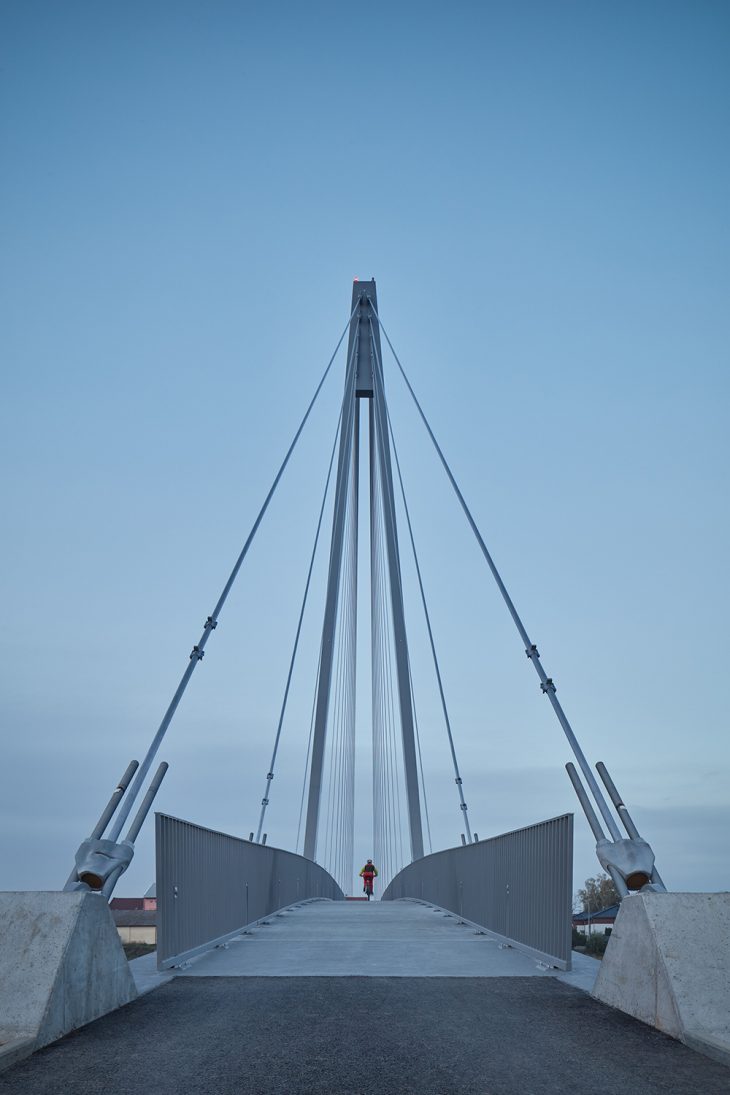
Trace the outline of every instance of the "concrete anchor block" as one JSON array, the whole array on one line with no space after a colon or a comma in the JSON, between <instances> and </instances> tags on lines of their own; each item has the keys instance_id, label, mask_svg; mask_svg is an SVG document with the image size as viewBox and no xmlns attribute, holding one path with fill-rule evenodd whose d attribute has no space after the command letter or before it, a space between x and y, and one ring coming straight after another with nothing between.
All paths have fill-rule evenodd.
<instances>
[{"instance_id":1,"label":"concrete anchor block","mask_svg":"<svg viewBox=\"0 0 730 1095\"><path fill-rule=\"evenodd\" d=\"M592 994L598 999L648 1024L725 1063L730 1065L730 893L641 893L624 897Z\"/></svg>"},{"instance_id":2,"label":"concrete anchor block","mask_svg":"<svg viewBox=\"0 0 730 1095\"><path fill-rule=\"evenodd\" d=\"M70 892L12 892L0 893L0 1052L0 1068L5 1068L22 1057L136 998L137 990L108 905L100 895L86 891Z\"/></svg>"}]
</instances>

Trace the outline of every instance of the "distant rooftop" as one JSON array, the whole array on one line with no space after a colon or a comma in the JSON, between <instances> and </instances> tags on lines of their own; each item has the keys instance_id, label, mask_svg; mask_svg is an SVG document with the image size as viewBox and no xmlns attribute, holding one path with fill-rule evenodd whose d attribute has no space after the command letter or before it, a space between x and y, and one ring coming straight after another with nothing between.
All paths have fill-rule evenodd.
<instances>
[{"instance_id":1,"label":"distant rooftop","mask_svg":"<svg viewBox=\"0 0 730 1095\"><path fill-rule=\"evenodd\" d=\"M123 909L115 908L111 910L116 927L151 927L156 926L157 920L157 914L155 910L132 909Z\"/></svg>"},{"instance_id":2,"label":"distant rooftop","mask_svg":"<svg viewBox=\"0 0 730 1095\"><path fill-rule=\"evenodd\" d=\"M619 904L614 904L594 913L590 913L584 912L573 915L573 923L586 923L589 921L593 922L605 920L615 920L620 907Z\"/></svg>"}]
</instances>

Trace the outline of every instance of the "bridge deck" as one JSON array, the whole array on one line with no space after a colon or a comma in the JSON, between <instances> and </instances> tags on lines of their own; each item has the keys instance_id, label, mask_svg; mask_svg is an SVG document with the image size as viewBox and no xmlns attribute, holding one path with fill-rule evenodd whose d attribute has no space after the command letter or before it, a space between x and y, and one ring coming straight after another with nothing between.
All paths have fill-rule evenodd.
<instances>
[{"instance_id":1,"label":"bridge deck","mask_svg":"<svg viewBox=\"0 0 730 1095\"><path fill-rule=\"evenodd\" d=\"M417 902L317 902L296 906L272 917L249 933L231 941L226 949L217 949L194 961L180 976L288 976L515 977L556 975L556 971L539 968L537 960L515 949L502 947L493 937L477 933L456 916ZM598 963L585 957L574 973L563 975L580 986L591 989Z\"/></svg>"}]
</instances>

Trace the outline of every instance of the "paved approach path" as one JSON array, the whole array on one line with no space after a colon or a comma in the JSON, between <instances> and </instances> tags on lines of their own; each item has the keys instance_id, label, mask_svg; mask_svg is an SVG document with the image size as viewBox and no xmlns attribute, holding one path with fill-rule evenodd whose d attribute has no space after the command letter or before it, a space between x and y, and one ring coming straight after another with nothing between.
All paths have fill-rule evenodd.
<instances>
[{"instance_id":1,"label":"paved approach path","mask_svg":"<svg viewBox=\"0 0 730 1095\"><path fill-rule=\"evenodd\" d=\"M655 1095L729 1095L730 1070L598 1002L560 977L545 975L530 958L497 945L425 906L374 904L300 906L232 945L194 962L190 968L128 1006L85 1027L0 1075L0 1093L22 1095L134 1095L149 1089L161 1095L469 1095ZM459 964L457 975L414 976L406 972L419 954L423 974L451 959ZM268 963L266 976L251 973L254 965ZM413 926L418 924L421 946L414 944ZM322 971L333 964L341 971L337 976ZM471 974L460 972L471 961Z\"/></svg>"}]
</instances>

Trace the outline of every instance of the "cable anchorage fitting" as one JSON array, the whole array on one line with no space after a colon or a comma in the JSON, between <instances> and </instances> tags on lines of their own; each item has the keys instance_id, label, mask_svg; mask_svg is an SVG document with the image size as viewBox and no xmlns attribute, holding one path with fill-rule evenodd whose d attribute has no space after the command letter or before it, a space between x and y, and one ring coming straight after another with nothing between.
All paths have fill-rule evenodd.
<instances>
[{"instance_id":1,"label":"cable anchorage fitting","mask_svg":"<svg viewBox=\"0 0 730 1095\"><path fill-rule=\"evenodd\" d=\"M541 682L540 687L542 692L546 694L551 692L554 694L556 691L556 686L551 678L547 678L544 682Z\"/></svg>"},{"instance_id":2,"label":"cable anchorage fitting","mask_svg":"<svg viewBox=\"0 0 730 1095\"><path fill-rule=\"evenodd\" d=\"M201 650L197 643L193 648L190 655L190 660L197 659L199 662L204 656L204 650Z\"/></svg>"},{"instance_id":3,"label":"cable anchorage fitting","mask_svg":"<svg viewBox=\"0 0 730 1095\"><path fill-rule=\"evenodd\" d=\"M540 657L538 648L534 643L525 649L526 656L531 659L534 657L538 658Z\"/></svg>"},{"instance_id":4,"label":"cable anchorage fitting","mask_svg":"<svg viewBox=\"0 0 730 1095\"><path fill-rule=\"evenodd\" d=\"M212 630L216 628L218 621L214 619L210 616L208 616L204 625L204 630Z\"/></svg>"}]
</instances>

